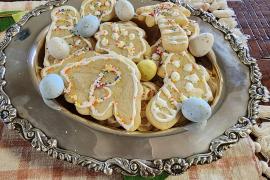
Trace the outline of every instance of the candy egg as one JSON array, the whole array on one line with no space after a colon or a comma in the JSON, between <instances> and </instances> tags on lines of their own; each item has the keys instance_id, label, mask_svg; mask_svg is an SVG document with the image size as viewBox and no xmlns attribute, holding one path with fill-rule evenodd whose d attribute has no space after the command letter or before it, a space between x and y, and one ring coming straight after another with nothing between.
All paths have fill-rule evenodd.
<instances>
[{"instance_id":1,"label":"candy egg","mask_svg":"<svg viewBox=\"0 0 270 180\"><path fill-rule=\"evenodd\" d=\"M214 42L214 36L212 34L208 33L203 33L190 39L189 44L189 49L192 55L196 57L200 57L204 56L212 49Z\"/></svg>"},{"instance_id":2,"label":"candy egg","mask_svg":"<svg viewBox=\"0 0 270 180\"><path fill-rule=\"evenodd\" d=\"M193 122L201 122L207 120L211 115L212 111L210 105L204 100L200 98L195 97L191 97L183 101L182 106L182 113L184 117Z\"/></svg>"},{"instance_id":3,"label":"candy egg","mask_svg":"<svg viewBox=\"0 0 270 180\"><path fill-rule=\"evenodd\" d=\"M157 66L155 62L151 60L144 60L140 61L137 65L137 66L141 74L141 80L144 81L149 81L156 75L157 71Z\"/></svg>"},{"instance_id":4,"label":"candy egg","mask_svg":"<svg viewBox=\"0 0 270 180\"><path fill-rule=\"evenodd\" d=\"M131 20L134 16L135 15L135 11L133 5L127 0L118 0L116 3L115 8L115 12L118 18L123 21L127 21Z\"/></svg>"},{"instance_id":5,"label":"candy egg","mask_svg":"<svg viewBox=\"0 0 270 180\"><path fill-rule=\"evenodd\" d=\"M100 25L100 21L96 16L90 15L88 15L80 19L75 28L75 33L83 37L90 37L94 35L98 30Z\"/></svg>"},{"instance_id":6,"label":"candy egg","mask_svg":"<svg viewBox=\"0 0 270 180\"><path fill-rule=\"evenodd\" d=\"M63 59L67 57L70 53L70 48L67 42L62 38L56 37L54 37L48 41L47 45L48 51L50 55L57 59Z\"/></svg>"},{"instance_id":7,"label":"candy egg","mask_svg":"<svg viewBox=\"0 0 270 180\"><path fill-rule=\"evenodd\" d=\"M56 98L61 95L64 89L64 84L63 80L59 75L55 74L48 74L50 75L46 75L41 81L39 85L39 89L41 94L43 98L48 99L52 99Z\"/></svg>"}]
</instances>

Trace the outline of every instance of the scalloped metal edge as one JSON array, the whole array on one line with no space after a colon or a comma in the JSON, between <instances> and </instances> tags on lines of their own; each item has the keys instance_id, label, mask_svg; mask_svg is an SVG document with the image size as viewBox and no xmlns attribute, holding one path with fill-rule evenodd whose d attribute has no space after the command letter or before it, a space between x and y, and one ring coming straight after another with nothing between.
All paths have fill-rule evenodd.
<instances>
[{"instance_id":1,"label":"scalloped metal edge","mask_svg":"<svg viewBox=\"0 0 270 180\"><path fill-rule=\"evenodd\" d=\"M238 123L227 130L220 136L211 141L209 148L209 152L190 156L185 158L177 158L150 160L135 159L113 158L103 161L93 158L80 155L74 152L62 149L57 146L57 140L49 137L39 129L32 126L32 125L28 120L19 118L15 108L12 104L8 96L3 89L6 84L4 77L5 75L5 69L6 55L4 54L4 50L8 45L16 34L20 32L22 26L32 17L38 16L43 12L50 10L54 7L63 5L68 0L61 0L59 1L51 1L36 8L24 16L20 21L9 28L6 32L4 39L0 44L0 119L11 129L17 130L22 137L31 143L31 145L39 151L42 151L55 158L86 167L90 170L92 170L110 175L114 171L131 176L137 175L146 176L156 176L164 172L165 172L171 175L178 175L186 171L189 167L193 165L210 163L217 160L222 157L224 151L244 137L248 136L251 131L252 124L255 124L258 117L259 109L259 103L263 101L268 101L269 93L266 87L262 85L261 80L262 75L255 58L250 57L249 49L239 42L234 34L228 29L220 24L212 14L200 10L196 10L189 6L185 5L192 13L192 15L199 17L204 21L210 24L215 28L223 32L225 39L229 41L232 48L237 54L242 63L246 65L250 68L250 77L251 85L249 90L250 98L247 109L247 116L239 118ZM179 1L174 1L175 3L179 3Z\"/></svg>"}]
</instances>

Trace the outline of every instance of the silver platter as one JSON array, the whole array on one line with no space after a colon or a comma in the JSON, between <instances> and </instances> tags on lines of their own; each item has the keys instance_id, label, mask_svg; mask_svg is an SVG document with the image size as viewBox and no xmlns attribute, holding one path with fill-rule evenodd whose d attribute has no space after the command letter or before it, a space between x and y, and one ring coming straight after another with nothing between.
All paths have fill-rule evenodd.
<instances>
[{"instance_id":1,"label":"silver platter","mask_svg":"<svg viewBox=\"0 0 270 180\"><path fill-rule=\"evenodd\" d=\"M36 62L33 58L37 48L43 41L37 41L43 29L50 24L50 11L53 7L65 4L71 5L79 9L81 1L75 0L63 1L51 1L26 14L19 22L7 30L4 40L0 45L0 116L3 122L10 128L16 130L38 150L44 152L53 157L86 167L89 169L110 174L115 170L123 174L128 175L157 176L163 172L173 175L181 174L193 165L209 163L221 157L225 149L250 133L250 129L258 117L258 106L261 101L267 101L268 91L261 83L261 74L255 59L250 57L248 49L240 43L232 32L219 24L211 14L195 10L188 6L194 17L200 24L201 32L211 32L215 38L214 50L224 81L221 97L216 107L215 112L204 129L196 128L186 128L173 129L165 132L149 134L127 133L105 130L98 125L82 118L75 117L70 113L63 111L55 111L45 105L36 87L37 81L33 67ZM154 1L134 1L132 3L137 7L158 2Z\"/></svg>"}]
</instances>

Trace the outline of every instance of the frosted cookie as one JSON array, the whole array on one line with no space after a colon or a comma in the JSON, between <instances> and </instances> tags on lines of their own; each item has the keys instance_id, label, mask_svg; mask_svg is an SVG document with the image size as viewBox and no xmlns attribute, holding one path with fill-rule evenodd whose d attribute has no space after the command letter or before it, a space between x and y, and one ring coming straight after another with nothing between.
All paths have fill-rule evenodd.
<instances>
[{"instance_id":1,"label":"frosted cookie","mask_svg":"<svg viewBox=\"0 0 270 180\"><path fill-rule=\"evenodd\" d=\"M165 3L155 4L157 5L144 6L137 9L136 12L140 21L145 21L147 26L150 27L151 27L157 24L157 20L161 18L173 19L177 24L181 26L185 26L188 25L188 21L187 17L189 17L191 13L190 12L190 11L183 7L170 2L163 2Z\"/></svg>"},{"instance_id":2,"label":"frosted cookie","mask_svg":"<svg viewBox=\"0 0 270 180\"><path fill-rule=\"evenodd\" d=\"M151 82L142 82L143 91L141 107L141 120L142 118L141 124L138 129L140 131L150 131L154 128L148 120L146 116L146 108L148 103L152 97L154 97L157 92L159 88L158 86Z\"/></svg>"},{"instance_id":3,"label":"frosted cookie","mask_svg":"<svg viewBox=\"0 0 270 180\"><path fill-rule=\"evenodd\" d=\"M209 79L209 75L206 69L202 66L195 63L194 57L187 52L183 52L180 54L173 54L175 53L166 54L165 60L158 72L158 75L164 78L164 85L160 89L157 94L153 97L147 106L146 113L149 122L157 128L163 130L168 129L175 125L178 121L182 115L180 111L182 101L190 97L196 97L201 98L207 101L211 101L213 97L211 90L207 82Z\"/></svg>"},{"instance_id":4,"label":"frosted cookie","mask_svg":"<svg viewBox=\"0 0 270 180\"><path fill-rule=\"evenodd\" d=\"M196 21L190 20L189 23L189 25L183 29L187 32L186 33L189 37L189 39L199 35L200 33L200 29L199 25Z\"/></svg>"},{"instance_id":5,"label":"frosted cookie","mask_svg":"<svg viewBox=\"0 0 270 180\"><path fill-rule=\"evenodd\" d=\"M144 38L145 36L145 31L140 28L135 26L133 22L119 23L107 22L102 24L101 24L99 32L96 33L95 38L97 39L97 43L95 49L97 52L104 53L104 52L109 53L116 53L122 55L131 59L135 62L141 61L140 60L150 56L151 52L151 48L147 42Z\"/></svg>"},{"instance_id":6,"label":"frosted cookie","mask_svg":"<svg viewBox=\"0 0 270 180\"><path fill-rule=\"evenodd\" d=\"M188 45L188 37L183 27L188 26L189 22L187 18L190 14L188 10L181 6L169 2L165 2L160 4L149 6L142 7L137 9L138 19L142 21L145 21L147 26L151 27L157 24L160 30L161 34L162 45L168 52L177 53L181 52L187 49Z\"/></svg>"},{"instance_id":7,"label":"frosted cookie","mask_svg":"<svg viewBox=\"0 0 270 180\"><path fill-rule=\"evenodd\" d=\"M188 48L188 37L184 29L182 28L173 20L165 18L160 18L162 19L158 19L158 24L161 34L162 45L167 52L178 53L184 51Z\"/></svg>"},{"instance_id":8,"label":"frosted cookie","mask_svg":"<svg viewBox=\"0 0 270 180\"><path fill-rule=\"evenodd\" d=\"M113 116L114 116L117 122L124 128L129 131L133 131L137 129L141 122L140 112L141 108L141 104L142 88L140 82L140 73L135 64L128 59L122 56L114 54L106 54L104 55L95 56L71 65L64 68L61 73L67 83L65 91L65 97L68 102L74 103L77 110L80 114L89 115L98 120L105 120Z\"/></svg>"},{"instance_id":9,"label":"frosted cookie","mask_svg":"<svg viewBox=\"0 0 270 180\"><path fill-rule=\"evenodd\" d=\"M61 39L68 44L69 48L67 56L77 52L78 51L83 50L87 50L92 49L92 47L91 42L89 38L88 39L77 36L75 36L72 32L74 26L78 21L80 17L79 13L78 12L74 7L70 6L63 6L54 9L51 14L52 23L51 24L47 34L46 37L45 51L44 66L49 66L57 63L61 60L58 56L54 57L55 52L54 54L50 54L48 49L51 48L51 49L55 49L55 42L51 43L50 42L51 39L56 37ZM64 53L56 53L57 54L65 54L66 56L66 46L64 42L62 47L61 44L61 42L57 41L61 45L57 46L58 51L62 51Z\"/></svg>"},{"instance_id":10,"label":"frosted cookie","mask_svg":"<svg viewBox=\"0 0 270 180\"><path fill-rule=\"evenodd\" d=\"M157 42L151 46L151 50L152 56L151 54L151 59L155 61L158 66L160 63L161 58L163 54L165 51L166 50L162 47L161 43L161 39L160 39L158 40L157 41Z\"/></svg>"},{"instance_id":11,"label":"frosted cookie","mask_svg":"<svg viewBox=\"0 0 270 180\"><path fill-rule=\"evenodd\" d=\"M141 84L143 88L143 92L141 104L141 124L138 129L138 131L140 131L144 132L153 130L154 128L148 120L147 121L146 113L145 113L147 105L149 101L157 92L159 88L158 86L151 82L142 82ZM120 127L120 124L116 121L114 117L112 117L107 120L106 121L106 122L102 124L111 127L116 128ZM102 120L101 122L103 122Z\"/></svg>"},{"instance_id":12,"label":"frosted cookie","mask_svg":"<svg viewBox=\"0 0 270 180\"><path fill-rule=\"evenodd\" d=\"M81 5L81 7L80 12L82 17L92 14L91 15L97 16L101 21L108 21L115 17L115 13L114 9L116 1L117 0L84 0Z\"/></svg>"},{"instance_id":13,"label":"frosted cookie","mask_svg":"<svg viewBox=\"0 0 270 180\"><path fill-rule=\"evenodd\" d=\"M48 67L44 67L41 71L41 77L44 77L49 74L58 74L60 75L61 70L67 66L67 65L77 63L75 62L79 62L87 58L94 56L99 54L93 51L78 51L78 52L68 57L53 65Z\"/></svg>"}]
</instances>

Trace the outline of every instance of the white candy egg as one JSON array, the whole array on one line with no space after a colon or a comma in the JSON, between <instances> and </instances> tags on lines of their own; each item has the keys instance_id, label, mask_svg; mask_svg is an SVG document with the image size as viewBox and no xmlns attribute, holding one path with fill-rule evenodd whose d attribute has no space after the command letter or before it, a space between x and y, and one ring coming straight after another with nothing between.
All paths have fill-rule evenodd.
<instances>
[{"instance_id":1,"label":"white candy egg","mask_svg":"<svg viewBox=\"0 0 270 180\"><path fill-rule=\"evenodd\" d=\"M47 45L48 51L50 55L57 59L63 59L67 57L70 53L70 48L67 42L62 38L56 37L54 37L48 41Z\"/></svg>"},{"instance_id":2,"label":"white candy egg","mask_svg":"<svg viewBox=\"0 0 270 180\"><path fill-rule=\"evenodd\" d=\"M189 44L189 49L192 55L196 57L200 57L204 56L212 49L214 42L214 36L212 34L208 33L203 33L190 39Z\"/></svg>"},{"instance_id":3,"label":"white candy egg","mask_svg":"<svg viewBox=\"0 0 270 180\"><path fill-rule=\"evenodd\" d=\"M79 20L79 21L76 26L75 30L77 34L83 37L90 37L94 35L98 30L100 25L100 21L96 16L90 15L88 15Z\"/></svg>"},{"instance_id":4,"label":"white candy egg","mask_svg":"<svg viewBox=\"0 0 270 180\"><path fill-rule=\"evenodd\" d=\"M64 84L63 80L59 75L55 74L48 74L50 75L46 75L41 81L39 85L39 89L41 94L43 98L48 99L52 99L56 98L61 95L64 89Z\"/></svg>"},{"instance_id":5,"label":"white candy egg","mask_svg":"<svg viewBox=\"0 0 270 180\"><path fill-rule=\"evenodd\" d=\"M204 100L200 98L195 97L191 97L183 101L182 106L182 113L184 117L193 122L201 122L207 120L211 115L212 111L210 105Z\"/></svg>"},{"instance_id":6,"label":"white candy egg","mask_svg":"<svg viewBox=\"0 0 270 180\"><path fill-rule=\"evenodd\" d=\"M127 0L118 0L116 3L115 8L115 12L118 18L123 21L127 21L131 20L134 16L135 15L135 11L133 5Z\"/></svg>"}]
</instances>

